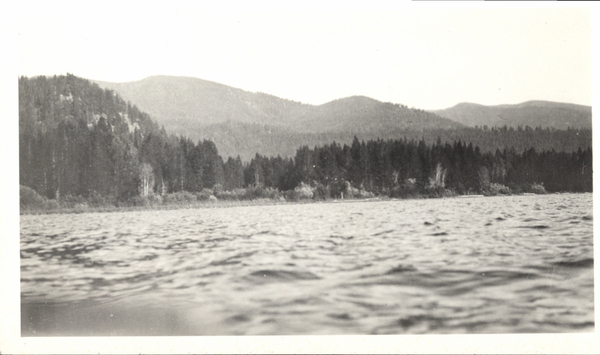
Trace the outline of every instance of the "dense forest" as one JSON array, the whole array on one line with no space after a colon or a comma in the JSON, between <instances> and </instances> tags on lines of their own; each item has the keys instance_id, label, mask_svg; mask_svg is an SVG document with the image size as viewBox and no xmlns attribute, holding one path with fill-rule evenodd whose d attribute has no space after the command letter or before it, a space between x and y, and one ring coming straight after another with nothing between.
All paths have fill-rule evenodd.
<instances>
[{"instance_id":1,"label":"dense forest","mask_svg":"<svg viewBox=\"0 0 600 355\"><path fill-rule=\"evenodd\" d=\"M483 153L513 148L519 152L533 147L538 151L552 150L570 152L576 152L580 147L584 148L591 145L593 132L589 129L571 129L560 130L553 128L547 128L523 126L509 127L505 125L497 127L464 127L449 129L438 128L421 130L407 129L387 129L379 131L362 132L352 131L342 131L315 133L301 133L275 126L229 122L197 128L195 135L200 140L207 139L213 141L223 156L235 156L239 155L244 162L250 161L256 153L268 156L294 157L299 146L305 145L312 147L325 145L334 142L351 145L355 136L360 140L394 139L423 140L429 145L435 144L439 138L443 142L454 142L459 140L471 143L479 148Z\"/></svg>"},{"instance_id":2,"label":"dense forest","mask_svg":"<svg viewBox=\"0 0 600 355\"><path fill-rule=\"evenodd\" d=\"M493 188L504 186L515 192L531 192L532 186L544 186L547 191L571 191L575 192L592 191L592 154L591 147L572 153L558 153L553 151L537 152L533 147L519 154L513 149L498 150L494 153L482 153L478 147L458 141L452 144L439 141L431 146L422 141L393 140L361 141L356 140L350 145L332 144L312 149L301 147L293 159L270 158L258 156L254 158L247 168L245 184L258 183L281 190L290 190L302 183L323 187L327 195L340 197L351 185L379 195L399 196L411 191L425 191L433 189L448 189L459 194L472 193L490 193Z\"/></svg>"},{"instance_id":3,"label":"dense forest","mask_svg":"<svg viewBox=\"0 0 600 355\"><path fill-rule=\"evenodd\" d=\"M104 90L88 81L71 75L51 77L19 78L19 137L20 179L23 206L25 195L31 200L42 199L66 206L73 204L143 205L181 200L220 199L284 198L288 199L360 197L378 195L394 197L421 196L442 196L450 194L481 193L487 194L554 191L592 192L592 165L591 130L560 131L524 128L516 130L501 129L479 130L510 141L510 131L528 135L530 143L547 140L549 136L567 137L590 134L590 144L571 152L565 151L508 148L484 152L477 146L464 140L444 140L439 136L434 144L422 139L407 138L360 140L356 136L350 144L332 143L315 147L301 146L293 157L255 155L250 161L242 161L241 157L223 159L212 140L194 141L182 136L169 135L135 106L123 100L111 90Z\"/></svg>"}]
</instances>

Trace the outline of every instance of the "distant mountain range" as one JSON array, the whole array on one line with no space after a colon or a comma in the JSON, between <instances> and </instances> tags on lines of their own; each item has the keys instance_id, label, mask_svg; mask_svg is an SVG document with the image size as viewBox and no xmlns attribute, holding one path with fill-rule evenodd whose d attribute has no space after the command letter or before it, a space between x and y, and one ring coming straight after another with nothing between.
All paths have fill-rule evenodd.
<instances>
[{"instance_id":1,"label":"distant mountain range","mask_svg":"<svg viewBox=\"0 0 600 355\"><path fill-rule=\"evenodd\" d=\"M482 127L506 126L511 127L525 126L536 127L540 126L544 128L551 127L558 129L577 128L592 128L592 111L590 106L544 101L529 101L520 104L512 105L507 105L487 106L470 103L461 103L448 109L431 111L433 113L471 127L477 126Z\"/></svg>"},{"instance_id":2,"label":"distant mountain range","mask_svg":"<svg viewBox=\"0 0 600 355\"><path fill-rule=\"evenodd\" d=\"M428 111L409 108L400 104L386 103L362 96L353 96L336 100L320 105L310 105L262 93L254 93L213 82L191 77L161 76L152 76L139 81L120 83L93 81L102 87L116 91L122 98L134 104L147 113L170 133L187 136L193 140L212 139L223 156L240 156L247 161L256 154L292 156L299 146L328 144L335 140L340 143L349 143L355 135L361 139L420 137L433 130L460 130L476 126L507 126L516 128L520 126L567 128L591 128L591 107L540 101L533 101L517 105L486 106L466 103L444 110Z\"/></svg>"},{"instance_id":3,"label":"distant mountain range","mask_svg":"<svg viewBox=\"0 0 600 355\"><path fill-rule=\"evenodd\" d=\"M362 96L344 98L321 105L310 105L280 98L262 93L254 93L197 78L166 76L152 76L139 81L122 83L113 83L96 81L100 86L114 90L126 100L130 101L152 116L169 131L176 133L190 133L189 128L229 122L269 125L301 132L318 133L344 131L367 132L403 128L401 129L458 128L463 125L422 110L410 109L402 105L381 102Z\"/></svg>"}]
</instances>

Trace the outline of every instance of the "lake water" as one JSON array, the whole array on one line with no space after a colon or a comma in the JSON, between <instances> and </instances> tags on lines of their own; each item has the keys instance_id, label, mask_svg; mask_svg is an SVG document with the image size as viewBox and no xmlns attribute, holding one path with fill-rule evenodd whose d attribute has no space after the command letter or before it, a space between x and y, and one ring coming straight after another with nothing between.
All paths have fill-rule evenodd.
<instances>
[{"instance_id":1,"label":"lake water","mask_svg":"<svg viewBox=\"0 0 600 355\"><path fill-rule=\"evenodd\" d=\"M21 316L23 336L168 335L376 334L445 333L583 332L594 330L592 194L553 195L318 203L115 213L21 216Z\"/></svg>"}]
</instances>

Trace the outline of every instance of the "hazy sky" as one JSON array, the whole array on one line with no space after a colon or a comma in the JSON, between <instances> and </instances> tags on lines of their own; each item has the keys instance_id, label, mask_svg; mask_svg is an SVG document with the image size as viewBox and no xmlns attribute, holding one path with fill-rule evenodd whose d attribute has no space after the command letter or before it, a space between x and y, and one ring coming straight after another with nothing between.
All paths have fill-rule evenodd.
<instances>
[{"instance_id":1,"label":"hazy sky","mask_svg":"<svg viewBox=\"0 0 600 355\"><path fill-rule=\"evenodd\" d=\"M0 236L0 341L9 353L27 352L40 353L108 351L135 352L145 351L181 352L197 349L211 353L286 351L291 348L317 352L345 351L378 352L416 351L475 353L494 351L532 353L546 352L597 353L598 333L565 334L469 336L385 337L372 336L319 339L300 337L241 337L231 340L220 337L151 338L134 340L125 337L105 338L20 338L19 318L19 239L18 98L14 73L31 76L70 73L89 78L112 81L138 80L153 74L185 75L211 80L251 91L262 91L283 97L316 104L351 95L361 95L426 109L445 108L464 101L486 104L519 103L533 98L591 105L591 18L587 9L571 10L568 2L466 4L462 2L424 2L392 9L347 8L349 1L317 2L295 9L251 5L214 6L218 1L195 1L195 8L176 1L94 1L67 2L8 1L0 12L0 84L0 117L4 118L0 138L0 157L5 168L0 177L0 187L2 191ZM600 11L596 8L594 14L596 35ZM493 8L489 10L463 10L464 7ZM531 10L503 10L509 8L537 7ZM594 136L595 152L600 140ZM596 6L591 2L577 6ZM18 47L18 59L12 56Z\"/></svg>"},{"instance_id":2,"label":"hazy sky","mask_svg":"<svg viewBox=\"0 0 600 355\"><path fill-rule=\"evenodd\" d=\"M361 7L333 6L342 2L329 3L325 6L283 7L268 6L243 7L222 5L218 8L207 2L180 3L175 1L162 6L136 2L130 3L96 2L93 6L70 2L68 7L52 2L42 7L38 5L19 13L19 74L29 76L71 73L85 78L109 81L131 81L162 74L198 77L251 91L259 91L302 102L317 104L352 95L364 95L377 99L425 109L447 108L461 102L488 104L518 103L529 100L548 100L592 105L591 14L590 9L561 7L526 9L522 7L464 8L431 6Z\"/></svg>"}]
</instances>

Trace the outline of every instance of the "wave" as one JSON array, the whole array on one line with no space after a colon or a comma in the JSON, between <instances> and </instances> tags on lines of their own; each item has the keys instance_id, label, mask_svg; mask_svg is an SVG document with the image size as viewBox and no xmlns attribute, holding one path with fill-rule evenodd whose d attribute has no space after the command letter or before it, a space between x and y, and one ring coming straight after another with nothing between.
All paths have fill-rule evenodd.
<instances>
[{"instance_id":1,"label":"wave","mask_svg":"<svg viewBox=\"0 0 600 355\"><path fill-rule=\"evenodd\" d=\"M573 261L560 261L552 263L552 265L557 266L571 268L584 268L593 267L594 263L594 262L593 258L584 258L584 259Z\"/></svg>"},{"instance_id":2,"label":"wave","mask_svg":"<svg viewBox=\"0 0 600 355\"><path fill-rule=\"evenodd\" d=\"M249 275L252 278L260 280L263 282L280 282L285 281L308 280L317 280L322 278L310 272L306 271L298 271L276 270L268 270L261 270L253 272Z\"/></svg>"}]
</instances>

